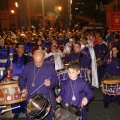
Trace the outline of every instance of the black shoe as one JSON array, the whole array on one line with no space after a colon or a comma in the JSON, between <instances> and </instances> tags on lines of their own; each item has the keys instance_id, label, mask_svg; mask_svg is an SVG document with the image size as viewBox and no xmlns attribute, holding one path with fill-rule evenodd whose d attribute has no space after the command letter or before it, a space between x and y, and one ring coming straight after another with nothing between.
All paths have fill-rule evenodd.
<instances>
[{"instance_id":1,"label":"black shoe","mask_svg":"<svg viewBox=\"0 0 120 120\"><path fill-rule=\"evenodd\" d=\"M14 115L13 118L13 120L15 120L19 118L19 115Z\"/></svg>"},{"instance_id":2,"label":"black shoe","mask_svg":"<svg viewBox=\"0 0 120 120\"><path fill-rule=\"evenodd\" d=\"M109 106L109 104L105 103L104 106L104 108L108 108Z\"/></svg>"}]
</instances>

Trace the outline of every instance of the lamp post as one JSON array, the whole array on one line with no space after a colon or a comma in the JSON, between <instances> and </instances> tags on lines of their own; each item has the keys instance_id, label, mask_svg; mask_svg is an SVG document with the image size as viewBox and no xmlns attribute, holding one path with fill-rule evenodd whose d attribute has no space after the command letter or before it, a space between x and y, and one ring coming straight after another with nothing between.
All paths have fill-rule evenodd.
<instances>
[{"instance_id":1,"label":"lamp post","mask_svg":"<svg viewBox=\"0 0 120 120\"><path fill-rule=\"evenodd\" d=\"M14 3L16 8L16 11L17 15L16 13L17 19L17 27L19 27L19 20L18 16L19 18L18 9L18 2L17 1Z\"/></svg>"},{"instance_id":2,"label":"lamp post","mask_svg":"<svg viewBox=\"0 0 120 120\"><path fill-rule=\"evenodd\" d=\"M68 7L69 11L68 9L69 13L69 25L71 28L72 18L72 11L71 10L72 0L69 0Z\"/></svg>"},{"instance_id":3,"label":"lamp post","mask_svg":"<svg viewBox=\"0 0 120 120\"><path fill-rule=\"evenodd\" d=\"M44 0L42 0L42 12L43 20L44 32L46 32L45 23L45 9L44 4Z\"/></svg>"},{"instance_id":4,"label":"lamp post","mask_svg":"<svg viewBox=\"0 0 120 120\"><path fill-rule=\"evenodd\" d=\"M12 18L12 25L14 28L14 15L15 11L13 10L11 10Z\"/></svg>"}]
</instances>

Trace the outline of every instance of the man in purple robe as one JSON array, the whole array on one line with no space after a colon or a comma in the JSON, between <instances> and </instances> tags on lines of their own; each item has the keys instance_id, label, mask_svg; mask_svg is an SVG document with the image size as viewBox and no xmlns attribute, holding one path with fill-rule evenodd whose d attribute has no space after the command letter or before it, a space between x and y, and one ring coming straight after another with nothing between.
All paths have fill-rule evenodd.
<instances>
[{"instance_id":1,"label":"man in purple robe","mask_svg":"<svg viewBox=\"0 0 120 120\"><path fill-rule=\"evenodd\" d=\"M24 52L25 48L23 43L17 43L16 45L16 49L17 53L15 54L13 54L13 58L11 59L13 59L11 64L10 65L9 69L11 70L12 76L12 80L18 80L18 78L24 68L25 64L29 62L29 57L25 55L24 56ZM25 110L26 102L27 101L22 101L24 102L17 103L10 105L13 107L19 106L19 105L22 107L12 110L12 112L14 115L13 119L17 119L18 118L20 113L23 112L21 113L25 113L26 109Z\"/></svg>"},{"instance_id":2,"label":"man in purple robe","mask_svg":"<svg viewBox=\"0 0 120 120\"><path fill-rule=\"evenodd\" d=\"M103 66L102 65L104 59L107 54L108 54L108 50L107 46L103 43L102 44L103 40L102 36L99 36L98 39L98 44L95 44L94 49L96 57L96 61L98 62L97 67L98 76L99 84L101 84L101 81L103 77L105 71L105 67Z\"/></svg>"},{"instance_id":3,"label":"man in purple robe","mask_svg":"<svg viewBox=\"0 0 120 120\"><path fill-rule=\"evenodd\" d=\"M52 111L54 111L56 107L55 96L54 97L54 92L53 90L58 83L58 79L57 74L55 70L54 66L49 63L44 61L44 55L43 51L39 50L36 50L33 55L33 61L30 62L26 65L21 74L19 77L19 81L18 79L20 89L22 94L22 97L25 97L27 94L27 99L29 100L32 96L37 94L38 93L43 94L46 98L50 100L52 105L51 111L49 113L46 117L45 120L52 120Z\"/></svg>"},{"instance_id":4,"label":"man in purple robe","mask_svg":"<svg viewBox=\"0 0 120 120\"><path fill-rule=\"evenodd\" d=\"M113 77L113 80L115 76L120 76L120 58L118 56L119 50L117 46L115 46L112 48L112 52L109 53L111 54L108 54L105 58L103 65L106 66L104 78L106 79L112 77ZM104 103L104 107L107 108L108 108L110 103L114 102L118 102L120 105L120 96L113 96L105 95L104 93L103 99ZM117 87L117 84L116 85Z\"/></svg>"},{"instance_id":5,"label":"man in purple robe","mask_svg":"<svg viewBox=\"0 0 120 120\"><path fill-rule=\"evenodd\" d=\"M79 108L79 109L82 108L81 112L82 118L82 120L87 120L86 115L86 105L94 98L94 94L90 87L89 86L87 82L79 77L78 76L80 72L79 64L76 62L72 62L68 67L68 74L69 78L67 80L63 81L62 85L61 86L61 90L59 94L59 97L56 99L58 103L62 102L65 106L66 104L70 105L71 104Z\"/></svg>"}]
</instances>

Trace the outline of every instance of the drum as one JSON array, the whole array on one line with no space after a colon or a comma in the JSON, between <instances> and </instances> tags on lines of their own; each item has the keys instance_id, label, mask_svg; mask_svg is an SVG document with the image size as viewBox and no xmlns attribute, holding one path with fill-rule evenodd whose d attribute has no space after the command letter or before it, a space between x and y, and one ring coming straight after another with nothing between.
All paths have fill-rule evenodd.
<instances>
[{"instance_id":1,"label":"drum","mask_svg":"<svg viewBox=\"0 0 120 120\"><path fill-rule=\"evenodd\" d=\"M88 75L87 70L88 72L88 68L86 67L80 67L80 72L79 77L85 80L89 83L91 83L90 79L90 75ZM67 80L67 78L69 78L68 74L66 69L62 69L64 70L59 70L57 73L58 78L59 80L59 84L60 84L62 80Z\"/></svg>"},{"instance_id":2,"label":"drum","mask_svg":"<svg viewBox=\"0 0 120 120\"><path fill-rule=\"evenodd\" d=\"M26 100L26 98L23 98L20 94L20 90L18 86L18 81L11 81L7 82L1 82L0 85L0 105L4 105L16 103L21 102Z\"/></svg>"},{"instance_id":3,"label":"drum","mask_svg":"<svg viewBox=\"0 0 120 120\"><path fill-rule=\"evenodd\" d=\"M97 67L101 66L103 63L103 59L104 61L103 57L101 57L96 60Z\"/></svg>"},{"instance_id":4,"label":"drum","mask_svg":"<svg viewBox=\"0 0 120 120\"><path fill-rule=\"evenodd\" d=\"M82 118L80 114L80 110L76 107L72 105L71 105L67 107L62 108L64 107L58 107L55 112L55 120L81 120Z\"/></svg>"},{"instance_id":5,"label":"drum","mask_svg":"<svg viewBox=\"0 0 120 120\"><path fill-rule=\"evenodd\" d=\"M43 119L49 112L51 107L50 102L49 100L45 98L42 94L38 94L34 95L31 99L30 97L30 100L28 100L27 107L27 115L36 119Z\"/></svg>"},{"instance_id":6,"label":"drum","mask_svg":"<svg viewBox=\"0 0 120 120\"><path fill-rule=\"evenodd\" d=\"M67 70L65 69L66 70L62 69L64 70L59 70L57 74L59 80L59 84L62 80L67 80L68 76Z\"/></svg>"},{"instance_id":7,"label":"drum","mask_svg":"<svg viewBox=\"0 0 120 120\"><path fill-rule=\"evenodd\" d=\"M120 95L120 77L114 77L110 78L103 80L102 85L102 89L103 93L108 95L112 95L117 96L115 95Z\"/></svg>"},{"instance_id":8,"label":"drum","mask_svg":"<svg viewBox=\"0 0 120 120\"><path fill-rule=\"evenodd\" d=\"M86 67L80 67L80 72L79 77L83 79L89 83L91 83L90 76L87 71L88 71L88 68Z\"/></svg>"}]
</instances>

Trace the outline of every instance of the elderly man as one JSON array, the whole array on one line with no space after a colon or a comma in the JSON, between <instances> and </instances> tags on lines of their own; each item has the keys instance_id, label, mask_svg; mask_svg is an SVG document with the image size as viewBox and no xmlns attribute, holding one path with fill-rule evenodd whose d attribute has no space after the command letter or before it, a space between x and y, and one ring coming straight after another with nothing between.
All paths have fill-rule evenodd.
<instances>
[{"instance_id":1,"label":"elderly man","mask_svg":"<svg viewBox=\"0 0 120 120\"><path fill-rule=\"evenodd\" d=\"M58 83L58 79L57 74L53 65L51 65L51 64L44 61L44 53L40 50L36 50L33 55L33 61L29 62L25 67L20 76L18 82L19 80L19 86L22 93L22 97L25 97L27 94L27 99L30 99L32 97L31 93L35 93L33 95L37 94L39 91L39 93L44 95L46 98L50 100L52 105L51 112L46 116L45 120L52 120L52 111L55 110L56 105L55 104L55 98L53 90ZM35 92L34 92L38 87L37 93ZM43 86L40 85L44 84L43 85Z\"/></svg>"}]
</instances>

